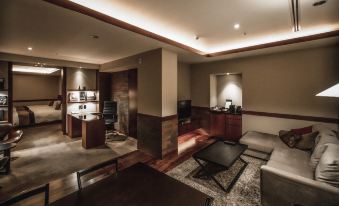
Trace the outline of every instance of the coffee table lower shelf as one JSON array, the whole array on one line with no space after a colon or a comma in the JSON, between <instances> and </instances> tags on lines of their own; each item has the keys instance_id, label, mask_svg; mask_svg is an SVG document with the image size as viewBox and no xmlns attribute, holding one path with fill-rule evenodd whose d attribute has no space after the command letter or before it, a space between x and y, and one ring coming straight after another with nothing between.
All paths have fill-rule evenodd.
<instances>
[{"instance_id":1,"label":"coffee table lower shelf","mask_svg":"<svg viewBox=\"0 0 339 206\"><path fill-rule=\"evenodd\" d=\"M239 159L244 164L233 179L232 179L230 184L226 187L220 183L212 172L197 158L193 157L194 160L199 164L200 168L200 169L194 177L195 178L201 178L205 176L210 177L221 189L227 193L229 193L247 166L249 164L239 156ZM225 167L224 167L223 171L230 169ZM212 164L214 163L209 163Z\"/></svg>"}]
</instances>

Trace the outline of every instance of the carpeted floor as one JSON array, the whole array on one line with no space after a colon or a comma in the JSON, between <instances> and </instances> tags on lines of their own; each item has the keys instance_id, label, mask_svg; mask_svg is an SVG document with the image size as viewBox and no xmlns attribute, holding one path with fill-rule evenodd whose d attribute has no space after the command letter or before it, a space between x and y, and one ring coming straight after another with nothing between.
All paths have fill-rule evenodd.
<instances>
[{"instance_id":1,"label":"carpeted floor","mask_svg":"<svg viewBox=\"0 0 339 206\"><path fill-rule=\"evenodd\" d=\"M24 189L34 187L68 175L79 170L83 169L114 158L122 156L137 150L137 141L132 138L128 138L124 141L111 141L106 143L107 145L100 148L85 150L81 145L81 140L72 141L72 140L56 143L55 142L56 138L64 139L69 137L64 136L60 133L50 133L53 135L42 137L39 132L33 133L35 137L32 137L27 131L25 134L26 141L29 139L36 143L23 142L26 147L31 144L36 145L37 142L44 142L44 144L31 148L19 150L12 152L11 173L7 175L0 176L0 185L3 187L0 191L0 195L14 192L21 191ZM41 132L47 134L49 131L43 131ZM40 128L30 128L30 130L38 129ZM51 126L52 131L55 126ZM48 127L44 127L44 129L48 129ZM40 139L36 137L40 135ZM18 146L22 143L20 142Z\"/></svg>"},{"instance_id":2,"label":"carpeted floor","mask_svg":"<svg viewBox=\"0 0 339 206\"><path fill-rule=\"evenodd\" d=\"M81 139L79 138L75 138L73 139L69 137L62 134L61 125L60 123L55 123L57 124L53 124L40 126L25 128L23 130L24 134L22 139L13 150L14 151L31 148L38 147L46 146L59 143L62 143L75 141Z\"/></svg>"},{"instance_id":3,"label":"carpeted floor","mask_svg":"<svg viewBox=\"0 0 339 206\"><path fill-rule=\"evenodd\" d=\"M186 184L191 186L204 193L209 195L214 198L212 206L227 206L231 205L233 206L237 205L248 206L260 205L260 166L266 163L265 161L243 155L242 157L245 161L249 163L248 165L234 186L230 193L226 193L219 188L212 180L205 180L192 177L194 176L199 169L199 165L191 158L173 169L166 174ZM241 168L242 164L240 161L237 161L230 170L222 172L217 174L216 178L221 181L223 185L227 185L236 173Z\"/></svg>"}]
</instances>

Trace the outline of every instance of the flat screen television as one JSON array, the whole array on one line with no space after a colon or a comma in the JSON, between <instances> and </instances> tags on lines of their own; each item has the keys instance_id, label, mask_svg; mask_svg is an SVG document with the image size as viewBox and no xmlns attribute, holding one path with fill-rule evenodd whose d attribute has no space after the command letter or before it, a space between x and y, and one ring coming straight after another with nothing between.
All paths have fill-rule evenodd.
<instances>
[{"instance_id":1,"label":"flat screen television","mask_svg":"<svg viewBox=\"0 0 339 206\"><path fill-rule=\"evenodd\" d=\"M178 112L177 110L179 120L186 119L191 117L191 100L181 100L183 101L178 101L178 107L177 105Z\"/></svg>"}]
</instances>

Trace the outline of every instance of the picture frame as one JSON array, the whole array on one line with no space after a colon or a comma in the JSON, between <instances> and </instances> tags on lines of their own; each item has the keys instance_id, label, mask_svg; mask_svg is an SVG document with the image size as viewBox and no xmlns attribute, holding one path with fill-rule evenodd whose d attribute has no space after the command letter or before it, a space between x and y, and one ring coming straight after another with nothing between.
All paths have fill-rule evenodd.
<instances>
[{"instance_id":1,"label":"picture frame","mask_svg":"<svg viewBox=\"0 0 339 206\"><path fill-rule=\"evenodd\" d=\"M230 99L226 99L225 108L228 109L230 108L230 105L232 105L232 100Z\"/></svg>"},{"instance_id":2,"label":"picture frame","mask_svg":"<svg viewBox=\"0 0 339 206\"><path fill-rule=\"evenodd\" d=\"M81 94L79 95L80 97L80 101L85 101L86 99L86 92L83 91L79 93Z\"/></svg>"}]
</instances>

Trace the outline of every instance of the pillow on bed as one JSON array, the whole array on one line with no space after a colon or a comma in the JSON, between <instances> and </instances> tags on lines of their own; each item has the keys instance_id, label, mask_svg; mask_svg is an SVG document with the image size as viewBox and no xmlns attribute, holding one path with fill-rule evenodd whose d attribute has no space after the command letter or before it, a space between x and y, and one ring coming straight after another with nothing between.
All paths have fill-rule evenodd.
<instances>
[{"instance_id":1,"label":"pillow on bed","mask_svg":"<svg viewBox=\"0 0 339 206\"><path fill-rule=\"evenodd\" d=\"M54 102L55 101L50 101L48 104L48 106L53 106Z\"/></svg>"},{"instance_id":2,"label":"pillow on bed","mask_svg":"<svg viewBox=\"0 0 339 206\"><path fill-rule=\"evenodd\" d=\"M61 108L61 101L57 101L57 102L54 108L56 109L54 110L60 110Z\"/></svg>"}]
</instances>

